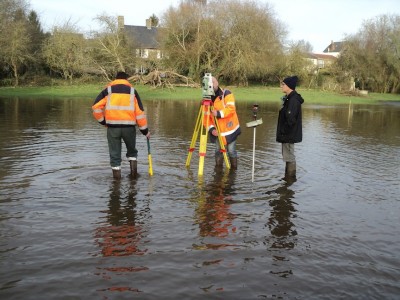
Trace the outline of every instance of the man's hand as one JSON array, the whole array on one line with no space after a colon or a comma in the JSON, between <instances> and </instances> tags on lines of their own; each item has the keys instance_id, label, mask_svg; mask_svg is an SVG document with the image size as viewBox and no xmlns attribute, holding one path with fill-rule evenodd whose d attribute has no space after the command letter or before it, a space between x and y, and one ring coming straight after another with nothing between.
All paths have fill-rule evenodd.
<instances>
[{"instance_id":1,"label":"man's hand","mask_svg":"<svg viewBox=\"0 0 400 300\"><path fill-rule=\"evenodd\" d=\"M218 111L217 110L213 110L212 112L213 116L217 116L218 115Z\"/></svg>"},{"instance_id":2,"label":"man's hand","mask_svg":"<svg viewBox=\"0 0 400 300\"><path fill-rule=\"evenodd\" d=\"M146 138L149 139L150 139L150 131L146 134Z\"/></svg>"}]
</instances>

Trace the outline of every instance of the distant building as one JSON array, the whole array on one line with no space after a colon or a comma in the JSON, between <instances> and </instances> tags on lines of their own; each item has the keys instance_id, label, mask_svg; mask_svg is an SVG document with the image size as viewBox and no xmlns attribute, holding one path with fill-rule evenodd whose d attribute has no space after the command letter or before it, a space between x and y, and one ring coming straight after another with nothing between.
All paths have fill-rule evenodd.
<instances>
[{"instance_id":1,"label":"distant building","mask_svg":"<svg viewBox=\"0 0 400 300\"><path fill-rule=\"evenodd\" d=\"M159 28L152 26L151 19L146 19L146 26L124 25L124 16L118 16L118 28L123 29L127 36L129 36L134 42L136 49L136 57L139 57L143 59L160 59L163 57L163 53L160 48L160 44L158 40L159 34ZM142 65L137 69L138 73L143 73L146 71Z\"/></svg>"},{"instance_id":2,"label":"distant building","mask_svg":"<svg viewBox=\"0 0 400 300\"><path fill-rule=\"evenodd\" d=\"M327 46L323 52L324 53L337 57L341 54L340 53L343 49L343 42L337 42L331 41L331 43Z\"/></svg>"},{"instance_id":3,"label":"distant building","mask_svg":"<svg viewBox=\"0 0 400 300\"><path fill-rule=\"evenodd\" d=\"M308 60L311 62L310 71L313 73L318 73L320 70L328 68L330 66L336 61L340 54L343 48L343 42L335 42L331 41L331 43L327 46L323 52L324 53L307 53L306 58Z\"/></svg>"},{"instance_id":4,"label":"distant building","mask_svg":"<svg viewBox=\"0 0 400 300\"><path fill-rule=\"evenodd\" d=\"M336 60L337 58L338 57L330 54L324 54L308 53L307 55L307 59L312 62L313 67L311 68L314 70L318 70L326 68L333 64Z\"/></svg>"}]
</instances>

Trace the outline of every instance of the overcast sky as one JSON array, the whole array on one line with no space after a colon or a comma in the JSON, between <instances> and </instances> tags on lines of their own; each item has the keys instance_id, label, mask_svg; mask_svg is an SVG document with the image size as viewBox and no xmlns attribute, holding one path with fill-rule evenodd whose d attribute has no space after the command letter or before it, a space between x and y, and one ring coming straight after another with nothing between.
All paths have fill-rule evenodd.
<instances>
[{"instance_id":1,"label":"overcast sky","mask_svg":"<svg viewBox=\"0 0 400 300\"><path fill-rule=\"evenodd\" d=\"M310 42L316 53L320 53L329 45L330 41L341 41L346 34L354 34L361 28L363 21L372 19L383 14L393 14L400 15L400 0L268 0L256 0L261 3L269 3L273 8L277 17L287 28L289 40L304 40ZM103 0L29 0L32 9L36 11L45 30L50 30L54 25L61 24L69 20L85 31L96 28L97 24L93 19L98 15L105 13L112 16L124 15L126 25L145 25L145 20L153 14L160 17L169 6L177 7L181 0L119 0L115 1Z\"/></svg>"}]
</instances>

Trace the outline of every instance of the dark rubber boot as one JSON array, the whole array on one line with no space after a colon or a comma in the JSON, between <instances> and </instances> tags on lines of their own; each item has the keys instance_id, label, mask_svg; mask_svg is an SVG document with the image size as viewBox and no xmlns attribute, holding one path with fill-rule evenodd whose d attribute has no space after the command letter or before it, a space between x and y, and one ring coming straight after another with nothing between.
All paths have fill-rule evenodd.
<instances>
[{"instance_id":1,"label":"dark rubber boot","mask_svg":"<svg viewBox=\"0 0 400 300\"><path fill-rule=\"evenodd\" d=\"M130 163L130 168L131 172L130 175L134 178L138 177L137 176L137 160L131 160L129 161Z\"/></svg>"},{"instance_id":2,"label":"dark rubber boot","mask_svg":"<svg viewBox=\"0 0 400 300\"><path fill-rule=\"evenodd\" d=\"M215 157L216 164L215 165L216 167L221 168L222 168L223 164L223 157L220 155L219 155Z\"/></svg>"},{"instance_id":3,"label":"dark rubber boot","mask_svg":"<svg viewBox=\"0 0 400 300\"><path fill-rule=\"evenodd\" d=\"M231 169L233 170L237 170L238 163L237 161L237 157L233 158L230 158Z\"/></svg>"},{"instance_id":4,"label":"dark rubber boot","mask_svg":"<svg viewBox=\"0 0 400 300\"><path fill-rule=\"evenodd\" d=\"M286 168L285 177L290 178L296 178L296 162L287 162L286 164Z\"/></svg>"},{"instance_id":5,"label":"dark rubber boot","mask_svg":"<svg viewBox=\"0 0 400 300\"><path fill-rule=\"evenodd\" d=\"M113 178L116 179L121 179L121 170L119 169L120 170L114 169L112 169L113 174Z\"/></svg>"}]
</instances>

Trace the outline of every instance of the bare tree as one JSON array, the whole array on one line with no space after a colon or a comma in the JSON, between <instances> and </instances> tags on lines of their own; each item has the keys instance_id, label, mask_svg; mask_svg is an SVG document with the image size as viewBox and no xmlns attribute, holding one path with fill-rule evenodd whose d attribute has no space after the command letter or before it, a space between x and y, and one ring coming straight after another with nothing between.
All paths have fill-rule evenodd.
<instances>
[{"instance_id":1,"label":"bare tree","mask_svg":"<svg viewBox=\"0 0 400 300\"><path fill-rule=\"evenodd\" d=\"M249 79L262 79L278 70L278 63L283 59L282 42L285 33L268 6L263 6L253 1L225 0L203 1L192 1L182 1L178 8L170 8L164 15L162 27L166 28L164 45L169 57L167 62L170 67L174 66L178 72L196 78L201 77L204 72L215 72L227 82L247 84Z\"/></svg>"},{"instance_id":2,"label":"bare tree","mask_svg":"<svg viewBox=\"0 0 400 300\"><path fill-rule=\"evenodd\" d=\"M151 22L152 26L157 27L159 24L159 18L154 14L153 13L150 17Z\"/></svg>"},{"instance_id":3,"label":"bare tree","mask_svg":"<svg viewBox=\"0 0 400 300\"><path fill-rule=\"evenodd\" d=\"M347 37L343 52L339 58L337 64L337 74L345 80L355 79L360 88L383 93L390 92L398 92L400 88L400 16L394 15L381 15L373 19L365 21L358 33Z\"/></svg>"},{"instance_id":4,"label":"bare tree","mask_svg":"<svg viewBox=\"0 0 400 300\"><path fill-rule=\"evenodd\" d=\"M247 85L249 79L254 80L263 80L267 77L273 76L277 73L284 58L282 42L286 34L282 27L280 22L275 18L272 9L267 5L262 5L254 1L232 1L220 0L215 2L214 13L214 22L218 22L218 25L225 29L222 34L220 47L222 50L222 54L219 65L220 72L226 80ZM223 14L228 15L227 19L219 17Z\"/></svg>"},{"instance_id":5,"label":"bare tree","mask_svg":"<svg viewBox=\"0 0 400 300\"><path fill-rule=\"evenodd\" d=\"M80 75L84 72L87 60L85 56L86 41L83 35L77 30L76 26L67 21L62 27L54 27L51 35L44 44L42 54L49 67L55 72L59 74L65 79L72 80L75 76Z\"/></svg>"},{"instance_id":6,"label":"bare tree","mask_svg":"<svg viewBox=\"0 0 400 300\"><path fill-rule=\"evenodd\" d=\"M0 0L0 23L1 27L0 34L0 62L2 62L6 68L10 68L11 71L14 78L14 86L18 86L19 82L20 73L24 71L24 66L34 59L34 58L31 52L31 37L29 34L29 24L26 11L28 6L26 2L21 0Z\"/></svg>"},{"instance_id":7,"label":"bare tree","mask_svg":"<svg viewBox=\"0 0 400 300\"><path fill-rule=\"evenodd\" d=\"M108 79L119 70L133 73L135 68L136 54L135 42L126 36L122 28L119 28L118 23L118 18L113 16L104 15L97 16L96 20L100 23L101 27L100 31L92 32L93 38L90 51L92 62L101 73Z\"/></svg>"},{"instance_id":8,"label":"bare tree","mask_svg":"<svg viewBox=\"0 0 400 300\"><path fill-rule=\"evenodd\" d=\"M198 58L194 57L195 52L193 51L195 42L198 42L199 24L199 20L202 13L201 6L191 3L181 3L178 9L171 7L168 9L164 16L164 22L162 26L164 29L164 47L168 54L168 58L166 62L167 66L173 66L179 73L186 74L193 76L197 75L198 68L195 67L198 65Z\"/></svg>"},{"instance_id":9,"label":"bare tree","mask_svg":"<svg viewBox=\"0 0 400 300\"><path fill-rule=\"evenodd\" d=\"M309 86L311 85L313 81L317 82L319 74L319 70L318 66L314 66L310 60L306 59L311 52L312 48L311 45L303 40L291 43L285 54L285 66L280 73L285 76L296 74L301 80L301 81Z\"/></svg>"}]
</instances>

